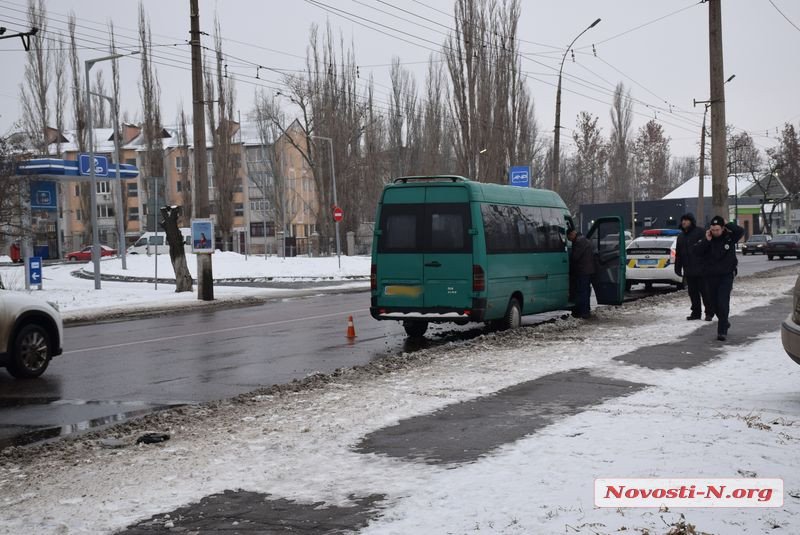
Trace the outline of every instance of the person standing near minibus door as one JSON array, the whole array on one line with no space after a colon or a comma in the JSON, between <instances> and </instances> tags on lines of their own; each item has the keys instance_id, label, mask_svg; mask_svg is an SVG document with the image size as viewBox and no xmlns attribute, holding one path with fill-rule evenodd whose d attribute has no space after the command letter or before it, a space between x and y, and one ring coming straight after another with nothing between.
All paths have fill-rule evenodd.
<instances>
[{"instance_id":1,"label":"person standing near minibus door","mask_svg":"<svg viewBox=\"0 0 800 535\"><path fill-rule=\"evenodd\" d=\"M705 238L705 231L697 226L694 214L688 213L681 216L681 234L677 237L675 263L674 268L676 275L684 277L688 291L691 305L691 314L685 318L689 320L700 320L703 307L705 310L706 321L710 321L714 315L713 305L708 298L703 275L703 257L699 256L693 249L693 245Z\"/></svg>"},{"instance_id":2,"label":"person standing near minibus door","mask_svg":"<svg viewBox=\"0 0 800 535\"><path fill-rule=\"evenodd\" d=\"M591 276L595 274L595 262L592 246L588 239L578 234L575 228L569 230L567 237L572 244L569 261L570 277L575 286L575 305L573 316L589 320L591 309L590 305L591 285Z\"/></svg>"},{"instance_id":3,"label":"person standing near minibus door","mask_svg":"<svg viewBox=\"0 0 800 535\"><path fill-rule=\"evenodd\" d=\"M713 306L718 319L717 336L718 341L725 341L730 327L729 317L730 303L730 297L738 264L738 260L736 256L736 245L744 234L744 230L733 222L726 224L722 216L716 216L711 220L710 227L706 232L705 238L694 245L694 250L704 259L705 277L709 299Z\"/></svg>"}]
</instances>

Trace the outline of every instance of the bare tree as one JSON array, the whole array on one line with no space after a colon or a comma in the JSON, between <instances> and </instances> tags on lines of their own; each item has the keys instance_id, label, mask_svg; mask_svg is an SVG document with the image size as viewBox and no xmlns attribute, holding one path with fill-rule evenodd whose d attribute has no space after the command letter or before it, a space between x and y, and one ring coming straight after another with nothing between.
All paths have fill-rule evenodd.
<instances>
[{"instance_id":1,"label":"bare tree","mask_svg":"<svg viewBox=\"0 0 800 535\"><path fill-rule=\"evenodd\" d=\"M633 148L634 163L639 181L637 185L637 192L640 198L650 200L661 199L672 190L669 180L668 168L670 159L669 138L664 135L663 127L654 120L650 120L639 129Z\"/></svg>"},{"instance_id":2,"label":"bare tree","mask_svg":"<svg viewBox=\"0 0 800 535\"><path fill-rule=\"evenodd\" d=\"M37 28L39 33L30 39L30 49L26 56L26 63L24 71L24 81L20 86L20 92L24 129L32 144L40 155L46 155L48 151L49 139L48 130L50 115L50 108L48 104L48 92L51 76L51 54L50 47L45 44L45 39L38 36L47 33L47 13L44 0L28 0L27 17L27 22L30 27Z\"/></svg>"},{"instance_id":3,"label":"bare tree","mask_svg":"<svg viewBox=\"0 0 800 535\"><path fill-rule=\"evenodd\" d=\"M16 157L24 153L24 148L19 146L13 148L5 138L0 138L0 243L6 245L25 236L30 234L30 229L23 224L23 209L25 197L28 193L26 186L28 180L15 174ZM4 249L1 254L7 254Z\"/></svg>"},{"instance_id":4,"label":"bare tree","mask_svg":"<svg viewBox=\"0 0 800 535\"><path fill-rule=\"evenodd\" d=\"M425 93L426 97L422 105L422 132L420 137L421 153L418 171L421 174L445 173L453 169L453 159L451 155L453 144L452 138L447 134L450 130L447 126L449 115L448 107L446 103L448 88L443 63L435 61L432 55L429 59Z\"/></svg>"},{"instance_id":5,"label":"bare tree","mask_svg":"<svg viewBox=\"0 0 800 535\"><path fill-rule=\"evenodd\" d=\"M147 194L149 187L149 182L146 178L164 177L164 150L162 140L162 128L160 104L160 86L155 68L151 60L152 50L152 36L149 19L146 14L143 4L140 0L139 6L138 27L140 54L141 75L139 85L143 116L142 132L144 143L143 157L144 161L142 183L144 190ZM156 212L154 218L158 217Z\"/></svg>"},{"instance_id":6,"label":"bare tree","mask_svg":"<svg viewBox=\"0 0 800 535\"><path fill-rule=\"evenodd\" d=\"M111 122L109 115L113 116L113 109L111 113L107 113L106 105L107 103L106 99L94 95L92 104L93 118L93 125L97 128L106 128L110 126ZM105 94L105 82L102 70L97 70L95 74L95 80L92 91L99 94Z\"/></svg>"},{"instance_id":7,"label":"bare tree","mask_svg":"<svg viewBox=\"0 0 800 535\"><path fill-rule=\"evenodd\" d=\"M669 176L670 188L673 189L684 183L688 180L697 175L698 171L698 160L694 157L689 156L687 157L673 157L673 158L669 167Z\"/></svg>"},{"instance_id":8,"label":"bare tree","mask_svg":"<svg viewBox=\"0 0 800 535\"><path fill-rule=\"evenodd\" d=\"M237 160L234 154L233 141L236 125L234 118L235 103L235 90L233 80L227 73L227 67L222 48L221 31L218 20L215 20L214 40L215 69L206 69L206 96L208 121L213 143L212 161L216 223L222 237L223 250L231 250L234 216L234 196L240 181L238 172L241 158Z\"/></svg>"},{"instance_id":9,"label":"bare tree","mask_svg":"<svg viewBox=\"0 0 800 535\"><path fill-rule=\"evenodd\" d=\"M572 135L577 148L575 158L576 181L582 194L581 201L591 203L602 202L606 196L606 175L605 171L607 155L607 148L602 136L601 130L598 126L598 117L584 111L579 114L576 131Z\"/></svg>"},{"instance_id":10,"label":"bare tree","mask_svg":"<svg viewBox=\"0 0 800 535\"><path fill-rule=\"evenodd\" d=\"M74 141L80 153L86 152L88 139L86 110L85 105L85 87L83 83L83 69L79 59L76 32L76 21L75 14L71 12L68 19L69 49L69 61L71 76L72 116L74 128ZM83 234L80 238L79 246L88 241L88 237L92 235L92 230L90 214L91 206L90 197L91 191L89 181L78 182L79 200L79 208L82 215Z\"/></svg>"},{"instance_id":11,"label":"bare tree","mask_svg":"<svg viewBox=\"0 0 800 535\"><path fill-rule=\"evenodd\" d=\"M399 57L393 57L390 74L391 86L388 126L388 134L390 157L390 169L393 177L411 174L411 170L419 165L421 126L417 103L417 92L416 83L412 73L401 66Z\"/></svg>"},{"instance_id":12,"label":"bare tree","mask_svg":"<svg viewBox=\"0 0 800 535\"><path fill-rule=\"evenodd\" d=\"M179 132L178 149L179 153L183 159L180 171L180 187L182 207L180 218L181 226L188 227L193 216L193 194L194 186L192 182L193 174L191 170L190 156L190 147L187 124L187 117L182 105L179 117Z\"/></svg>"},{"instance_id":13,"label":"bare tree","mask_svg":"<svg viewBox=\"0 0 800 535\"><path fill-rule=\"evenodd\" d=\"M612 128L609 146L609 175L608 179L609 185L609 200L613 202L630 200L632 188L630 159L631 145L630 136L633 117L633 104L629 92L625 92L624 85L620 82L615 89L611 111Z\"/></svg>"},{"instance_id":14,"label":"bare tree","mask_svg":"<svg viewBox=\"0 0 800 535\"><path fill-rule=\"evenodd\" d=\"M254 115L258 130L260 142L258 159L260 163L257 173L247 173L255 177L253 184L260 193L263 200L268 203L274 221L282 225L284 221L292 219L293 215L288 213L286 176L283 172L285 153L278 148L282 146L278 140L284 135L282 125L286 125L286 117L283 111L274 99L263 92L256 92L256 99Z\"/></svg>"},{"instance_id":15,"label":"bare tree","mask_svg":"<svg viewBox=\"0 0 800 535\"><path fill-rule=\"evenodd\" d=\"M452 114L456 124L455 147L457 168L460 173L485 181L504 182L507 168L513 164L530 164L535 157L537 132L533 105L522 75L517 35L517 27L520 15L520 0L507 0L501 3L491 0L455 0L454 33L449 36L444 49L452 88L451 103Z\"/></svg>"},{"instance_id":16,"label":"bare tree","mask_svg":"<svg viewBox=\"0 0 800 535\"><path fill-rule=\"evenodd\" d=\"M55 127L57 131L55 140L56 148L56 153L60 158L62 138L65 127L65 114L68 96L67 92L66 65L67 61L66 46L62 36L59 34L54 52L54 89L55 93L54 98Z\"/></svg>"}]
</instances>

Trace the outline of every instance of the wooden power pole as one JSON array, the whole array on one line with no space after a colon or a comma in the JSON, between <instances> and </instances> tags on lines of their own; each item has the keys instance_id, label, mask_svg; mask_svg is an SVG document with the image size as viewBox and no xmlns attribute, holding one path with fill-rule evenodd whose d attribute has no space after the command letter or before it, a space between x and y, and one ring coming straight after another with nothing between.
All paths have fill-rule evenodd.
<instances>
[{"instance_id":1,"label":"wooden power pole","mask_svg":"<svg viewBox=\"0 0 800 535\"><path fill-rule=\"evenodd\" d=\"M709 10L709 39L710 73L711 137L712 204L714 216L719 215L727 220L729 216L728 198L729 194L726 160L726 134L724 74L723 61L721 0L708 0Z\"/></svg>"},{"instance_id":2,"label":"wooden power pole","mask_svg":"<svg viewBox=\"0 0 800 535\"><path fill-rule=\"evenodd\" d=\"M201 38L198 0L190 0L190 30L193 118L194 173L195 177L194 190L196 212L195 216L199 218L210 218L205 129L203 76ZM212 254L197 254L197 266L198 300L209 301L214 300L212 261Z\"/></svg>"}]
</instances>

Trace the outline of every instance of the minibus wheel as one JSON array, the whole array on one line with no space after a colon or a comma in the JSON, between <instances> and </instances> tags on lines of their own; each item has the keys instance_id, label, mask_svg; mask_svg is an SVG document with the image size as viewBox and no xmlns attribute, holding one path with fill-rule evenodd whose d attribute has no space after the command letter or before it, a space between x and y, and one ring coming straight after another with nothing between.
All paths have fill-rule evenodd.
<instances>
[{"instance_id":1,"label":"minibus wheel","mask_svg":"<svg viewBox=\"0 0 800 535\"><path fill-rule=\"evenodd\" d=\"M518 328L521 324L521 308L517 298L512 298L509 303L505 316L501 322L501 328L505 330Z\"/></svg>"},{"instance_id":2,"label":"minibus wheel","mask_svg":"<svg viewBox=\"0 0 800 535\"><path fill-rule=\"evenodd\" d=\"M428 326L428 322L424 321L404 321L403 326L408 337L415 338L419 338L423 337L427 330Z\"/></svg>"}]
</instances>

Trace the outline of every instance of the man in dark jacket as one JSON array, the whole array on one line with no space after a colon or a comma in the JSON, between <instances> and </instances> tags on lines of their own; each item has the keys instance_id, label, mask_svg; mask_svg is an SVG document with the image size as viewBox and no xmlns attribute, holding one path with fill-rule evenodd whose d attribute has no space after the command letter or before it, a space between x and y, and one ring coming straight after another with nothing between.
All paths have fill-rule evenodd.
<instances>
[{"instance_id":1,"label":"man in dark jacket","mask_svg":"<svg viewBox=\"0 0 800 535\"><path fill-rule=\"evenodd\" d=\"M682 233L678 236L676 246L675 271L676 275L684 277L687 286L691 304L691 314L685 319L690 320L701 320L701 303L705 310L706 320L710 321L714 315L713 306L707 298L703 275L703 258L697 255L693 248L694 244L706 238L704 230L697 227L693 214L687 213L681 217L681 227Z\"/></svg>"},{"instance_id":2,"label":"man in dark jacket","mask_svg":"<svg viewBox=\"0 0 800 535\"><path fill-rule=\"evenodd\" d=\"M575 308L573 315L587 320L590 316L591 277L595 272L595 265L593 248L590 242L584 237L579 235L575 229L571 229L567 236L572 243L570 255L570 273L575 289Z\"/></svg>"},{"instance_id":3,"label":"man in dark jacket","mask_svg":"<svg viewBox=\"0 0 800 535\"><path fill-rule=\"evenodd\" d=\"M718 318L717 339L721 341L725 341L730 325L729 320L730 296L738 263L736 255L736 245L744 234L744 230L733 222L726 224L721 216L715 216L711 221L709 230L707 230L705 238L693 246L693 250L704 259L706 285L710 302L714 304L714 310Z\"/></svg>"}]
</instances>

